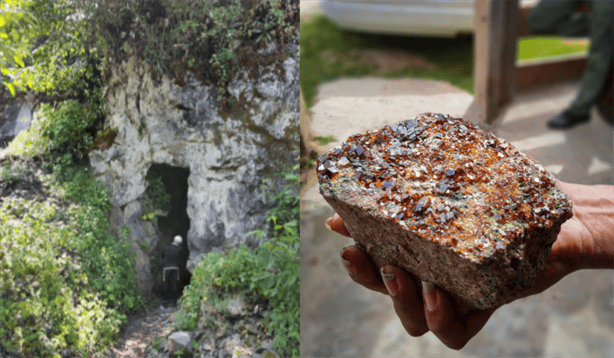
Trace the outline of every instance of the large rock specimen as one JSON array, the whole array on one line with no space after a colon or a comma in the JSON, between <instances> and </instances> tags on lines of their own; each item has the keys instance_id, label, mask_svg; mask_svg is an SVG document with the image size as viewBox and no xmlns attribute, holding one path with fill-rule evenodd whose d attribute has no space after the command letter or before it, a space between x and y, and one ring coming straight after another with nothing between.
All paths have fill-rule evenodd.
<instances>
[{"instance_id":1,"label":"large rock specimen","mask_svg":"<svg viewBox=\"0 0 614 358\"><path fill-rule=\"evenodd\" d=\"M113 71L106 96L108 113L104 127L117 130L113 143L90 152L90 160L95 174L108 183L114 212L114 226L130 225L135 242L147 241L147 245L139 245L139 251L146 247L160 247L156 231L140 218L143 196L147 187L146 174L151 165L156 163L189 168L187 212L191 222L187 238L190 255L187 268L192 271L203 253L233 247L244 241L254 246L258 243L255 236L246 236L250 231L268 227L265 218L269 205L264 198L258 198L264 179L288 167L297 160L299 139L299 35L297 30L294 42L282 45L273 43L259 51L258 56L269 59L269 64L254 60L252 67L240 68L227 88L230 96L226 104L219 104L217 89L212 85L199 82L188 74L179 81L165 76L154 78L148 65L132 58ZM141 270L141 277L148 274Z\"/></svg>"},{"instance_id":2,"label":"large rock specimen","mask_svg":"<svg viewBox=\"0 0 614 358\"><path fill-rule=\"evenodd\" d=\"M563 222L573 216L571 203L554 178L539 163L521 153L507 142L459 118L427 113L382 129L352 136L339 148L332 149L319 159L317 169L321 194L343 219L358 248L367 252L378 267L393 264L417 275L420 279L434 283L476 308L495 307L510 301L531 285L541 270Z\"/></svg>"}]
</instances>

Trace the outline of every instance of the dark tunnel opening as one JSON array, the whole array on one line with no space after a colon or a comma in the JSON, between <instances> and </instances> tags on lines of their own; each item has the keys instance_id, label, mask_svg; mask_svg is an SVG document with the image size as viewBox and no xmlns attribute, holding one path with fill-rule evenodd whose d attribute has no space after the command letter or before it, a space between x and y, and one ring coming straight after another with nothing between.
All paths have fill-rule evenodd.
<instances>
[{"instance_id":1,"label":"dark tunnel opening","mask_svg":"<svg viewBox=\"0 0 614 358\"><path fill-rule=\"evenodd\" d=\"M159 232L161 233L159 242L152 254L151 267L154 280L153 293L157 298L164 298L164 285L162 279L162 274L164 263L162 256L165 246L172 244L175 236L180 235L183 240L181 245L182 249L182 253L180 263L180 291L190 283L191 275L186 268L186 265L189 255L187 236L190 226L190 220L187 213L188 193L188 179L190 172L189 168L180 167L163 164L152 164L147 173L146 180L150 183L152 179L160 178L166 191L170 196L170 200L166 209L167 216L157 216L157 224Z\"/></svg>"}]
</instances>

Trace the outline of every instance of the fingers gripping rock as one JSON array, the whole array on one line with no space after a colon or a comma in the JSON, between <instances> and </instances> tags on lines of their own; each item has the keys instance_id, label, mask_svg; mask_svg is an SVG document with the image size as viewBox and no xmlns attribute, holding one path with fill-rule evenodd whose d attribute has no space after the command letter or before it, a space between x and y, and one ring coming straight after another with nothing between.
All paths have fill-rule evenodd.
<instances>
[{"instance_id":1,"label":"fingers gripping rock","mask_svg":"<svg viewBox=\"0 0 614 358\"><path fill-rule=\"evenodd\" d=\"M426 113L415 118L376 130L352 136L340 147L331 149L317 161L317 170L321 194L343 219L345 227L356 242L356 247L368 253L379 268L388 265L400 266L425 281L432 282L476 308L495 307L512 300L530 285L541 270L560 229L561 224L572 216L571 203L554 178L537 162L517 150L509 143L464 120L443 115Z\"/></svg>"}]
</instances>

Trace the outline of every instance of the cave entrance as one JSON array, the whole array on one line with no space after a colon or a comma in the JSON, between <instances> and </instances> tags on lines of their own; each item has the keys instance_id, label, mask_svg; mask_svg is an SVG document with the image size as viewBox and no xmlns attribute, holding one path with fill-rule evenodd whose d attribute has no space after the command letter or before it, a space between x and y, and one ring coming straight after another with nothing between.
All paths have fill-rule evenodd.
<instances>
[{"instance_id":1,"label":"cave entrance","mask_svg":"<svg viewBox=\"0 0 614 358\"><path fill-rule=\"evenodd\" d=\"M190 226L190 220L187 213L188 193L188 179L190 172L189 168L172 166L165 164L152 164L147 172L146 179L149 184L155 180L161 180L164 188L170 199L166 208L167 216L157 216L157 224L160 235L158 244L153 253L151 260L152 276L154 279L153 292L156 297L163 298L163 287L162 274L164 262L162 258L162 254L166 245L171 245L175 236L179 235L183 238L182 247L182 255L180 269L181 284L180 289L190 284L191 275L186 268L186 265L189 255L187 236Z\"/></svg>"}]
</instances>

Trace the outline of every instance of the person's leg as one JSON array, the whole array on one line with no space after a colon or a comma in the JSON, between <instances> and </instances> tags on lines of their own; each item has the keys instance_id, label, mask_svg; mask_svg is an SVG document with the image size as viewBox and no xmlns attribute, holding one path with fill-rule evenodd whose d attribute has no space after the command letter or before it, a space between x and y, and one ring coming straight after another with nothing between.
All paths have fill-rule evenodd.
<instances>
[{"instance_id":1,"label":"person's leg","mask_svg":"<svg viewBox=\"0 0 614 358\"><path fill-rule=\"evenodd\" d=\"M170 299L170 287L168 273L167 271L163 269L163 294L162 292L163 305L165 308L168 304L168 300Z\"/></svg>"},{"instance_id":2,"label":"person's leg","mask_svg":"<svg viewBox=\"0 0 614 358\"><path fill-rule=\"evenodd\" d=\"M543 34L564 36L571 37L584 37L589 35L589 29L588 18L587 14L577 13L575 11L580 1L574 0L559 0L553 1L541 0L528 15L526 21L526 25L529 31L533 34Z\"/></svg>"},{"instance_id":3,"label":"person's leg","mask_svg":"<svg viewBox=\"0 0 614 358\"><path fill-rule=\"evenodd\" d=\"M179 271L177 270L172 270L172 280L171 278L172 286L171 290L172 294L172 298L171 300L173 305L176 306L178 300L180 296L179 287Z\"/></svg>"},{"instance_id":4,"label":"person's leg","mask_svg":"<svg viewBox=\"0 0 614 358\"><path fill-rule=\"evenodd\" d=\"M583 74L577 96L566 110L549 120L547 124L550 128L561 129L570 128L578 124L590 121L590 111L593 105L595 105L605 85L612 61L613 51L613 40L612 36L613 26L613 19L612 14L614 2L610 1L590 1L590 46L587 67Z\"/></svg>"},{"instance_id":5,"label":"person's leg","mask_svg":"<svg viewBox=\"0 0 614 358\"><path fill-rule=\"evenodd\" d=\"M588 64L582 77L579 92L577 96L569 107L569 113L575 116L588 115L592 106L595 105L598 98L607 80L607 76L609 72L612 62L613 50L613 13L614 1L594 1L591 3L590 20L590 48L588 56Z\"/></svg>"}]
</instances>

